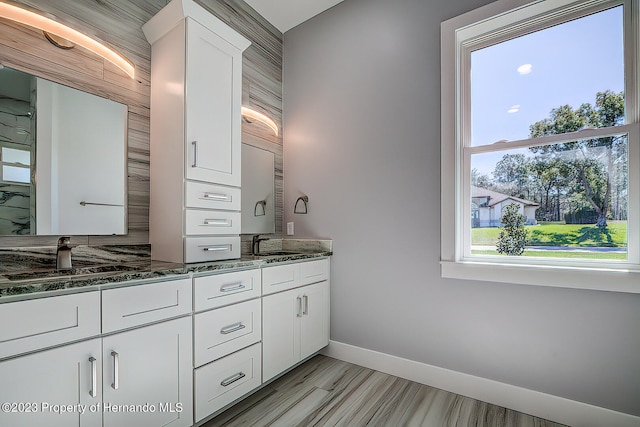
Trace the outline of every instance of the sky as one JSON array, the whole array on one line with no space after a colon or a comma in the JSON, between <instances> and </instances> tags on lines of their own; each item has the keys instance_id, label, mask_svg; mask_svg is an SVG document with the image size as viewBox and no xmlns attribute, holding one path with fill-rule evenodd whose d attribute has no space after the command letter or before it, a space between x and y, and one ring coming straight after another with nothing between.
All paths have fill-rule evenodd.
<instances>
[{"instance_id":1,"label":"sky","mask_svg":"<svg viewBox=\"0 0 640 427\"><path fill-rule=\"evenodd\" d=\"M500 140L516 140L529 138L529 125L548 117L551 109L567 104L575 108L586 102L594 104L596 93L609 89L615 92L624 91L623 30L623 16L622 5L614 8L472 52L471 56L472 142L473 146L491 144ZM490 155L474 156L472 167L477 168L479 172L490 176L496 163L504 153L497 153Z\"/></svg>"}]
</instances>

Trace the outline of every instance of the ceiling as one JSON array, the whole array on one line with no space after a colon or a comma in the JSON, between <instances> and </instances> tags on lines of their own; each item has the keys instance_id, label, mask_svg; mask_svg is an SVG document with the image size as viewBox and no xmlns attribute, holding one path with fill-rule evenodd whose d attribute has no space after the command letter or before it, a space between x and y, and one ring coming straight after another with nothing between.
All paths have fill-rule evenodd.
<instances>
[{"instance_id":1,"label":"ceiling","mask_svg":"<svg viewBox=\"0 0 640 427\"><path fill-rule=\"evenodd\" d=\"M303 22L324 11L339 3L344 0L244 0L249 5L278 29L283 33Z\"/></svg>"}]
</instances>

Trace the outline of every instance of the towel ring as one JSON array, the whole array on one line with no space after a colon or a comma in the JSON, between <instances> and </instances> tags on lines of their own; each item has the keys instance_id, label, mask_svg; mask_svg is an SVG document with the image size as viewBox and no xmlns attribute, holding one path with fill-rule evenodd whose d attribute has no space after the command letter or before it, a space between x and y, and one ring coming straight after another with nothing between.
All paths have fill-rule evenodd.
<instances>
[{"instance_id":1,"label":"towel ring","mask_svg":"<svg viewBox=\"0 0 640 427\"><path fill-rule=\"evenodd\" d=\"M307 214L308 212L308 196L304 196L298 197L294 206L294 214ZM298 210L298 205L301 200L303 203L304 210Z\"/></svg>"},{"instance_id":2,"label":"towel ring","mask_svg":"<svg viewBox=\"0 0 640 427\"><path fill-rule=\"evenodd\" d=\"M265 216L266 214L266 200L261 200L257 202L256 203L254 207L254 216ZM258 213L260 205L262 208L262 213Z\"/></svg>"}]
</instances>

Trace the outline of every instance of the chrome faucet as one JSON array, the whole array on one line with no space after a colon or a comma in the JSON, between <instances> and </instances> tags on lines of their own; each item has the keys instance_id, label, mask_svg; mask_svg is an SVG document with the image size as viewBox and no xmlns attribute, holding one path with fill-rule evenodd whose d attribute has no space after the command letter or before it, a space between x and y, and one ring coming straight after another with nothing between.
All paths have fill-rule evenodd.
<instances>
[{"instance_id":1,"label":"chrome faucet","mask_svg":"<svg viewBox=\"0 0 640 427\"><path fill-rule=\"evenodd\" d=\"M269 240L269 238L260 238L260 234L252 236L252 240L251 253L253 255L259 255L260 251L260 242L262 241Z\"/></svg>"},{"instance_id":2,"label":"chrome faucet","mask_svg":"<svg viewBox=\"0 0 640 427\"><path fill-rule=\"evenodd\" d=\"M57 254L56 270L68 270L72 268L71 248L70 243L70 237L66 236L58 238L57 249Z\"/></svg>"}]
</instances>

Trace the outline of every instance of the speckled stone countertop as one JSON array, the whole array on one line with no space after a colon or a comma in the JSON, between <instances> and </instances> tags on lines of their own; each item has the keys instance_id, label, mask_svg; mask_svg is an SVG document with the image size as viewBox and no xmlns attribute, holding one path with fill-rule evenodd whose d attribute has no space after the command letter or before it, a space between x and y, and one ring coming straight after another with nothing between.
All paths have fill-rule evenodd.
<instances>
[{"instance_id":1,"label":"speckled stone countertop","mask_svg":"<svg viewBox=\"0 0 640 427\"><path fill-rule=\"evenodd\" d=\"M55 271L55 249L47 248L24 250L0 250L0 303L16 301L64 293L83 292L117 286L122 283L132 281L152 281L159 278L181 275L211 272L222 272L261 267L269 265L324 257L333 255L329 245L307 245L303 248L288 247L279 251L272 248L260 256L245 255L239 259L189 264L170 263L150 260L148 245L111 247L78 247L73 250L73 269L68 271Z\"/></svg>"}]
</instances>

